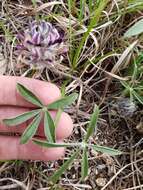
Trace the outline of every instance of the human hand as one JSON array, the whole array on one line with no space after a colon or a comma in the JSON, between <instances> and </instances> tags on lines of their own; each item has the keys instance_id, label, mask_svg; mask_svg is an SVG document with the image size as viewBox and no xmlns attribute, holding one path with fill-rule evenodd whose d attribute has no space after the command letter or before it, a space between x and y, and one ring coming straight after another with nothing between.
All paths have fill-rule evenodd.
<instances>
[{"instance_id":1,"label":"human hand","mask_svg":"<svg viewBox=\"0 0 143 190\"><path fill-rule=\"evenodd\" d=\"M32 109L34 106L25 100L19 94L16 89L16 83L20 83L26 86L30 90L46 105L60 98L60 91L55 85L50 83L28 78L20 77L4 76L0 76L0 135L0 160L13 160L17 159L24 160L46 160L44 161L52 160L56 160L60 158L64 155L64 148L49 148L49 149L37 146L30 141L29 143L21 145L20 142L20 136L17 135L13 136L9 136L5 134L22 134L24 130L27 126L27 123L21 124L20 126L10 127L5 126L2 120L7 118L14 117ZM57 141L61 141L72 133L73 125L72 121L69 115L65 113L62 113L56 131L56 137ZM41 123L38 131L36 135L42 138L44 138L43 124ZM51 116L54 118L56 115L56 111L51 111Z\"/></svg>"}]
</instances>

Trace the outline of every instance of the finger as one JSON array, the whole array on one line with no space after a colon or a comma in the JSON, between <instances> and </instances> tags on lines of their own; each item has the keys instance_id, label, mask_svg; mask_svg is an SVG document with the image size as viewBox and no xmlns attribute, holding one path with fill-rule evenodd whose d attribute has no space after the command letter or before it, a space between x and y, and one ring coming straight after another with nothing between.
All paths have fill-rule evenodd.
<instances>
[{"instance_id":1,"label":"finger","mask_svg":"<svg viewBox=\"0 0 143 190\"><path fill-rule=\"evenodd\" d=\"M33 105L25 100L24 99L24 98L20 96L16 89L16 84L19 83L24 85L36 95L41 101L44 105L46 105L60 98L60 90L55 85L48 82L45 82L34 79L31 79L23 77L2 76L1 76L0 77L0 105L11 105L27 107L33 107Z\"/></svg>"},{"instance_id":2,"label":"finger","mask_svg":"<svg viewBox=\"0 0 143 190\"><path fill-rule=\"evenodd\" d=\"M19 144L20 140L18 137L12 137L4 136L0 136L0 160L41 160L46 161L57 160L63 157L64 155L64 148L46 148L38 146L34 144L30 141L28 144L24 144L24 145Z\"/></svg>"},{"instance_id":3,"label":"finger","mask_svg":"<svg viewBox=\"0 0 143 190\"><path fill-rule=\"evenodd\" d=\"M23 133L23 132L28 125L29 122L24 123L18 126L10 127L6 126L2 121L4 119L14 117L23 113L29 111L28 108L13 107L5 106L0 106L0 122L1 120L0 127L0 132L8 132ZM73 128L73 124L71 119L69 115L63 112L59 120L58 125L56 129L56 138L58 139L62 139L66 138L71 135ZM38 136L44 137L44 131L43 122L42 122L39 127L37 133ZM50 113L53 119L56 117L56 112L54 111L50 111Z\"/></svg>"}]
</instances>

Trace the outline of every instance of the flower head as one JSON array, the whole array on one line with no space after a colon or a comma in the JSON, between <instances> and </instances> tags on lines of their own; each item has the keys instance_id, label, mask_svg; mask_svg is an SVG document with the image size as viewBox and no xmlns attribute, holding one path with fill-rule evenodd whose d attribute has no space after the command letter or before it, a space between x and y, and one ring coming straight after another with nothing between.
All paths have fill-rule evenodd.
<instances>
[{"instance_id":1,"label":"flower head","mask_svg":"<svg viewBox=\"0 0 143 190\"><path fill-rule=\"evenodd\" d=\"M36 65L40 65L41 64L46 66L46 64L50 63L55 63L58 59L60 55L66 52L67 52L67 48L64 44L63 39L64 36L62 32L60 34L58 31L51 23L43 21L41 21L38 23L35 21L30 24L30 26L25 31L19 34L18 35L19 44L17 46L18 52L20 57L25 60L25 63L30 64Z\"/></svg>"}]
</instances>

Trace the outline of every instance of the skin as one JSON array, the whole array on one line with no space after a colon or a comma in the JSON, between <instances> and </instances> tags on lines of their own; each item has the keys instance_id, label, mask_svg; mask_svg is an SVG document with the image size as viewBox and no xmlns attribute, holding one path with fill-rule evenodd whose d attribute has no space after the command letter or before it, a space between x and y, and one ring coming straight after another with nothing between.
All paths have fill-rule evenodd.
<instances>
[{"instance_id":1,"label":"skin","mask_svg":"<svg viewBox=\"0 0 143 190\"><path fill-rule=\"evenodd\" d=\"M1 132L0 139L0 160L13 160L17 159L24 160L44 160L42 161L56 160L62 158L64 155L64 148L44 148L36 145L31 142L20 146L20 136L10 136L6 135L8 133L12 133L10 134L16 133L21 134L27 126L27 123L22 124L19 126L11 127L5 126L2 120L7 118L14 117L18 115L23 113L23 112L31 110L34 106L22 98L19 94L16 89L16 83L20 83L24 85L29 89L38 97L39 97L43 104L46 105L60 98L61 94L59 89L55 85L50 83L28 78L23 77L1 76L0 77L0 134ZM65 113L62 113L58 124L56 132L56 136L57 142L62 141L66 138L69 137L72 132L73 128L73 124L71 119L69 115ZM41 123L38 131L36 135L40 137L40 138L44 138L43 123ZM50 114L54 118L57 112L51 111ZM5 135L2 135L4 133Z\"/></svg>"}]
</instances>

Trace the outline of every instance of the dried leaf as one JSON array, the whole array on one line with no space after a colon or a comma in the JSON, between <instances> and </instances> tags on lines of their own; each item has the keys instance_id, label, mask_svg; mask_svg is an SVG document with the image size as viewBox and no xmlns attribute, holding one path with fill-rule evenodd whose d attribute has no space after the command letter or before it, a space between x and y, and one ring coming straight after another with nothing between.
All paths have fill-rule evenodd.
<instances>
[{"instance_id":1,"label":"dried leaf","mask_svg":"<svg viewBox=\"0 0 143 190\"><path fill-rule=\"evenodd\" d=\"M5 73L7 65L6 63L7 61L2 52L2 48L0 46L0 75L3 75Z\"/></svg>"}]
</instances>

